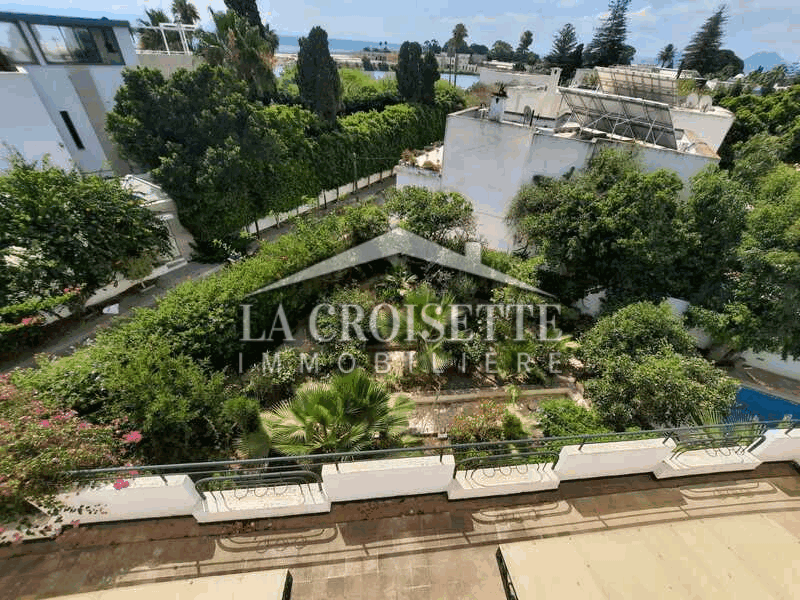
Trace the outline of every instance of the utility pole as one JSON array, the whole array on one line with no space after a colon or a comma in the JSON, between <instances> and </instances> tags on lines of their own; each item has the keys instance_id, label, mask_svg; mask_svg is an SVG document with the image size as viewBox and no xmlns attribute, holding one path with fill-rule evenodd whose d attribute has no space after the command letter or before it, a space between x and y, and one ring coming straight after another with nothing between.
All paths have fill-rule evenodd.
<instances>
[{"instance_id":1,"label":"utility pole","mask_svg":"<svg viewBox=\"0 0 800 600\"><path fill-rule=\"evenodd\" d=\"M354 172L353 170L354 175L353 184L353 193L355 194L357 190L357 165L356 158L357 160L356 153L354 152L352 153L353 159L353 166Z\"/></svg>"}]
</instances>

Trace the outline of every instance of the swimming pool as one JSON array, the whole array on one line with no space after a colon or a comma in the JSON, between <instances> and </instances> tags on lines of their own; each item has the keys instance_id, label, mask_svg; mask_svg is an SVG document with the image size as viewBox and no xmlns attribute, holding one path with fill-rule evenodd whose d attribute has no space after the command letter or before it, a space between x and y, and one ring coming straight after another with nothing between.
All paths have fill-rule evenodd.
<instances>
[{"instance_id":1,"label":"swimming pool","mask_svg":"<svg viewBox=\"0 0 800 600\"><path fill-rule=\"evenodd\" d=\"M789 401L751 388L741 387L737 393L737 400L740 407L748 412L758 416L762 420L777 420L781 419L786 415L791 415L796 418L800 417L800 405Z\"/></svg>"}]
</instances>

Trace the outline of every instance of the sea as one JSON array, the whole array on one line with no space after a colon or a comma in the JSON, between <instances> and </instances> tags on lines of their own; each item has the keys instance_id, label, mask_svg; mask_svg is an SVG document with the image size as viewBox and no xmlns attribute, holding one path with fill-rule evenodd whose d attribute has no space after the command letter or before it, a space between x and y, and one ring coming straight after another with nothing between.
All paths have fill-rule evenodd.
<instances>
[{"instance_id":1,"label":"sea","mask_svg":"<svg viewBox=\"0 0 800 600\"><path fill-rule=\"evenodd\" d=\"M353 40L349 40L333 38L329 38L329 51L332 53L352 53L362 51L365 47L378 48L381 42L375 41ZM299 51L299 47L298 36L279 34L279 53L295 53ZM389 43L387 46L390 51L398 51L401 45Z\"/></svg>"}]
</instances>

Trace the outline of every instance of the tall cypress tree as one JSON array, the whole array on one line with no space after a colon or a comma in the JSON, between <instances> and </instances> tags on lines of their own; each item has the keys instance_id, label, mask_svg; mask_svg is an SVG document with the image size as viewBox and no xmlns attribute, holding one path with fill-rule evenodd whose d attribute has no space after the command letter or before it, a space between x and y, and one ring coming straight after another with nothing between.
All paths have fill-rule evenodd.
<instances>
[{"instance_id":1,"label":"tall cypress tree","mask_svg":"<svg viewBox=\"0 0 800 600\"><path fill-rule=\"evenodd\" d=\"M299 38L299 50L297 58L297 73L296 78L302 103L315 112L324 120L330 123L335 122L336 114L339 108L341 97L341 82L335 62L329 52L327 32L318 25L310 30L308 37Z\"/></svg>"},{"instance_id":2,"label":"tall cypress tree","mask_svg":"<svg viewBox=\"0 0 800 600\"><path fill-rule=\"evenodd\" d=\"M609 66L617 64L629 64L635 50L631 46L626 46L625 42L627 35L627 10L631 0L610 0L609 5L609 15L596 31L592 40L585 49L583 61L585 66L589 67L600 66Z\"/></svg>"},{"instance_id":3,"label":"tall cypress tree","mask_svg":"<svg viewBox=\"0 0 800 600\"><path fill-rule=\"evenodd\" d=\"M406 41L401 46L398 55L398 59L396 73L398 92L403 99L414 102L420 101L422 93L422 51L419 43Z\"/></svg>"},{"instance_id":4,"label":"tall cypress tree","mask_svg":"<svg viewBox=\"0 0 800 600\"><path fill-rule=\"evenodd\" d=\"M438 62L434 53L430 49L424 56L422 67L422 75L421 98L422 102L429 104L433 104L435 99L435 84L440 78L440 74L438 66Z\"/></svg>"},{"instance_id":5,"label":"tall cypress tree","mask_svg":"<svg viewBox=\"0 0 800 600\"><path fill-rule=\"evenodd\" d=\"M701 28L693 37L684 51L680 69L693 69L704 75L714 72L719 60L719 56L722 38L724 34L723 26L727 19L726 11L728 6L722 5L709 17Z\"/></svg>"}]
</instances>

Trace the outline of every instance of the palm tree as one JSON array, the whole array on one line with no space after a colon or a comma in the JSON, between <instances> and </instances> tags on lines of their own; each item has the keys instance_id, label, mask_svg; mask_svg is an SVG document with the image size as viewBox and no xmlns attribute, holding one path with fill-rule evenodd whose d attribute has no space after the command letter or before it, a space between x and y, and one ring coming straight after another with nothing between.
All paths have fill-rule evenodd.
<instances>
[{"instance_id":1,"label":"palm tree","mask_svg":"<svg viewBox=\"0 0 800 600\"><path fill-rule=\"evenodd\" d=\"M171 8L174 20L173 22L191 25L200 20L200 16L196 7L188 0L173 0Z\"/></svg>"},{"instance_id":2,"label":"palm tree","mask_svg":"<svg viewBox=\"0 0 800 600\"><path fill-rule=\"evenodd\" d=\"M458 60L458 52L462 45L464 44L468 34L465 25L462 23L458 23L454 28L452 33L451 44L455 57L454 62L454 70L453 85L456 85L457 80Z\"/></svg>"},{"instance_id":3,"label":"palm tree","mask_svg":"<svg viewBox=\"0 0 800 600\"><path fill-rule=\"evenodd\" d=\"M268 430L272 437L273 447L287 455L301 455L365 450L377 446L397 445L408 426L408 416L415 405L405 396L392 396L383 385L375 381L361 368L347 374L334 376L329 383L311 383L299 389L293 398L272 411L266 418Z\"/></svg>"},{"instance_id":4,"label":"palm tree","mask_svg":"<svg viewBox=\"0 0 800 600\"><path fill-rule=\"evenodd\" d=\"M674 64L675 54L675 49L674 45L670 43L661 50L658 55L657 60L661 67L673 68Z\"/></svg>"},{"instance_id":5,"label":"palm tree","mask_svg":"<svg viewBox=\"0 0 800 600\"><path fill-rule=\"evenodd\" d=\"M212 66L225 65L235 70L239 77L248 82L255 98L262 99L275 92L276 83L272 68L274 49L269 42L262 37L259 28L252 25L234 11L217 12L211 11L215 27L215 32L198 31L199 40L196 52L203 57Z\"/></svg>"},{"instance_id":6,"label":"palm tree","mask_svg":"<svg viewBox=\"0 0 800 600\"><path fill-rule=\"evenodd\" d=\"M161 32L153 29L139 29L139 49L153 51L166 50ZM146 19L138 19L137 22L140 27L157 27L163 23L169 23L169 19L162 9L145 9ZM174 32L167 32L166 36L171 50L178 38ZM179 46L175 46L176 51Z\"/></svg>"}]
</instances>

